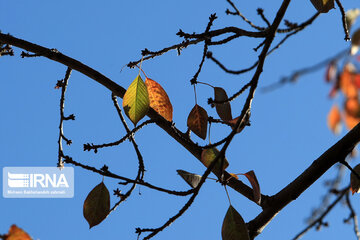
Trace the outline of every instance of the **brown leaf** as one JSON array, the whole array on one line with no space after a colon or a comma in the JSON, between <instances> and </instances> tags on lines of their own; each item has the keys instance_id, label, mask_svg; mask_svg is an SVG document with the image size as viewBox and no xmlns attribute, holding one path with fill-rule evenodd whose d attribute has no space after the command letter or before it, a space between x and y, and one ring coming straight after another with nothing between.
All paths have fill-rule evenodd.
<instances>
[{"instance_id":1,"label":"brown leaf","mask_svg":"<svg viewBox=\"0 0 360 240\"><path fill-rule=\"evenodd\" d=\"M191 131L193 131L196 135L205 140L207 133L207 126L208 116L207 112L203 108L196 104L191 111L188 117L187 121L187 125Z\"/></svg>"},{"instance_id":2,"label":"brown leaf","mask_svg":"<svg viewBox=\"0 0 360 240\"><path fill-rule=\"evenodd\" d=\"M104 183L102 181L101 183L91 190L84 202L83 209L83 214L88 223L90 228L102 222L107 216L110 210L110 197L109 192Z\"/></svg>"},{"instance_id":3,"label":"brown leaf","mask_svg":"<svg viewBox=\"0 0 360 240\"><path fill-rule=\"evenodd\" d=\"M202 151L201 158L201 162L207 167L209 167L211 163L216 157L220 152L219 151L219 150L214 147L213 148L205 149ZM226 158L223 158L223 161L221 158L217 160L217 164L216 162L214 169L213 167L213 171L216 175L220 175L229 165L229 164ZM221 169L221 164L223 164L222 168Z\"/></svg>"},{"instance_id":4,"label":"brown leaf","mask_svg":"<svg viewBox=\"0 0 360 240\"><path fill-rule=\"evenodd\" d=\"M353 34L351 38L351 45L352 43L351 50L351 55L355 55L358 51L360 46L360 29L357 29Z\"/></svg>"},{"instance_id":5,"label":"brown leaf","mask_svg":"<svg viewBox=\"0 0 360 240\"><path fill-rule=\"evenodd\" d=\"M352 192L352 194L357 193L359 193L360 191L360 181L356 175L352 172L351 171L350 180L350 188ZM356 165L353 169L354 171L360 175L360 164Z\"/></svg>"},{"instance_id":6,"label":"brown leaf","mask_svg":"<svg viewBox=\"0 0 360 240\"><path fill-rule=\"evenodd\" d=\"M322 13L326 13L330 10L334 8L334 0L311 0L312 3L317 10Z\"/></svg>"},{"instance_id":7,"label":"brown leaf","mask_svg":"<svg viewBox=\"0 0 360 240\"><path fill-rule=\"evenodd\" d=\"M200 181L202 176L200 175L195 174L187 172L188 171L181 170L177 170L178 174L193 188L196 188L198 185Z\"/></svg>"},{"instance_id":8,"label":"brown leaf","mask_svg":"<svg viewBox=\"0 0 360 240\"><path fill-rule=\"evenodd\" d=\"M223 104L215 104L217 113L222 120L224 121L228 121L232 119L231 107L229 102L227 102ZM225 90L222 88L218 87L214 87L214 97L215 101L224 101L228 99L228 97Z\"/></svg>"},{"instance_id":9,"label":"brown leaf","mask_svg":"<svg viewBox=\"0 0 360 240\"><path fill-rule=\"evenodd\" d=\"M146 78L145 83L148 91L150 102L150 107L152 108L163 117L168 121L172 121L173 115L173 108L171 103L167 94L160 84L153 80L149 78Z\"/></svg>"},{"instance_id":10,"label":"brown leaf","mask_svg":"<svg viewBox=\"0 0 360 240\"><path fill-rule=\"evenodd\" d=\"M251 185L253 190L254 200L259 206L261 202L261 197L260 186L258 182L257 178L253 170L250 171L244 174L243 175L247 178Z\"/></svg>"},{"instance_id":11,"label":"brown leaf","mask_svg":"<svg viewBox=\"0 0 360 240\"><path fill-rule=\"evenodd\" d=\"M223 221L221 235L222 233L222 240L250 240L249 234L248 231L246 224L240 214L230 205Z\"/></svg>"},{"instance_id":12,"label":"brown leaf","mask_svg":"<svg viewBox=\"0 0 360 240\"><path fill-rule=\"evenodd\" d=\"M329 128L333 133L338 134L341 132L341 116L340 111L337 105L333 105L328 115L327 119L327 123Z\"/></svg>"},{"instance_id":13,"label":"brown leaf","mask_svg":"<svg viewBox=\"0 0 360 240\"><path fill-rule=\"evenodd\" d=\"M23 230L15 225L12 225L10 228L8 233L5 239L8 240L32 240L32 238Z\"/></svg>"}]
</instances>

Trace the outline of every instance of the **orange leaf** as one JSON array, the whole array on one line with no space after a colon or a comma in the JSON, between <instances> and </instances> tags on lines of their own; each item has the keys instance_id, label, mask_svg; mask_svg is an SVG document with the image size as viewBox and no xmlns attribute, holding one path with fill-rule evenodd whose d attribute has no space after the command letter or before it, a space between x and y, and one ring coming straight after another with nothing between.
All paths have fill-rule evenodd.
<instances>
[{"instance_id":1,"label":"orange leaf","mask_svg":"<svg viewBox=\"0 0 360 240\"><path fill-rule=\"evenodd\" d=\"M347 113L348 114L354 117L359 117L360 110L360 106L359 102L357 98L349 98L351 99L346 99L344 108Z\"/></svg>"},{"instance_id":2,"label":"orange leaf","mask_svg":"<svg viewBox=\"0 0 360 240\"><path fill-rule=\"evenodd\" d=\"M191 111L188 117L187 121L187 125L191 131L193 131L196 135L205 140L207 133L207 126L208 116L207 112L203 108L196 104Z\"/></svg>"},{"instance_id":3,"label":"orange leaf","mask_svg":"<svg viewBox=\"0 0 360 240\"><path fill-rule=\"evenodd\" d=\"M337 105L333 105L328 115L327 119L327 123L329 128L333 133L338 134L341 132L341 116L340 111Z\"/></svg>"},{"instance_id":4,"label":"orange leaf","mask_svg":"<svg viewBox=\"0 0 360 240\"><path fill-rule=\"evenodd\" d=\"M360 118L359 118L352 116L345 111L344 114L344 121L346 126L349 130L356 126L360 121Z\"/></svg>"},{"instance_id":5,"label":"orange leaf","mask_svg":"<svg viewBox=\"0 0 360 240\"><path fill-rule=\"evenodd\" d=\"M260 187L256 176L253 170L250 171L244 174L243 175L247 178L251 185L253 189L254 200L259 206L261 202L261 196Z\"/></svg>"},{"instance_id":6,"label":"orange leaf","mask_svg":"<svg viewBox=\"0 0 360 240\"><path fill-rule=\"evenodd\" d=\"M171 103L167 94L160 84L153 80L149 78L146 78L145 83L146 86L148 91L150 102L150 107L152 108L163 117L168 121L172 121L173 115L173 108Z\"/></svg>"},{"instance_id":7,"label":"orange leaf","mask_svg":"<svg viewBox=\"0 0 360 240\"><path fill-rule=\"evenodd\" d=\"M357 87L355 83L355 78L356 74L354 74L354 66L351 64L347 64L344 68L344 69L341 75L340 76L340 87L345 96L349 98L354 98L358 96L357 89Z\"/></svg>"},{"instance_id":8,"label":"orange leaf","mask_svg":"<svg viewBox=\"0 0 360 240\"><path fill-rule=\"evenodd\" d=\"M15 225L12 225L9 230L9 232L6 238L6 240L32 240L32 238L23 230Z\"/></svg>"},{"instance_id":9,"label":"orange leaf","mask_svg":"<svg viewBox=\"0 0 360 240\"><path fill-rule=\"evenodd\" d=\"M240 179L239 178L236 174L232 173L229 173L231 176L232 177L236 179Z\"/></svg>"},{"instance_id":10,"label":"orange leaf","mask_svg":"<svg viewBox=\"0 0 360 240\"><path fill-rule=\"evenodd\" d=\"M231 120L232 118L231 107L229 102L225 102L227 103L219 104L215 104L217 113L222 120L227 121ZM228 99L228 97L225 90L222 88L218 87L214 87L214 97L215 101L224 101Z\"/></svg>"}]
</instances>

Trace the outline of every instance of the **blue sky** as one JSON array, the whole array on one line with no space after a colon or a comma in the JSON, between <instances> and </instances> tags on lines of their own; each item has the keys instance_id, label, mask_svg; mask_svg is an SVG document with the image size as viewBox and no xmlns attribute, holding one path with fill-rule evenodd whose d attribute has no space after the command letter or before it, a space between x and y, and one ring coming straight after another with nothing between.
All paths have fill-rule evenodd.
<instances>
[{"instance_id":1,"label":"blue sky","mask_svg":"<svg viewBox=\"0 0 360 240\"><path fill-rule=\"evenodd\" d=\"M204 30L211 14L216 12L219 18L215 21L213 29L231 25L248 28L246 24L234 16L226 16L224 12L230 6L224 1L182 1L180 5L171 1L106 1L106 4L93 1L0 0L0 9L7 9L0 14L0 31L44 46L56 49L98 70L127 89L139 71L122 67L130 61L139 59L141 49L157 50L182 41L175 34L180 28L186 32L200 32ZM251 126L235 138L227 153L230 172L241 173L254 170L258 178L263 194L272 195L284 187L341 137L329 132L326 123L326 116L333 102L341 102L341 98L329 100L330 86L324 83L324 69L302 77L299 82L265 94L258 90L253 103ZM0 57L2 77L0 89L1 113L0 136L1 156L0 167L17 166L56 166L60 92L54 89L56 81L63 78L67 67L43 58L20 59L21 50L15 48L16 57ZM141 187L124 203L102 223L90 230L82 214L82 204L90 190L102 181L102 177L75 167L75 197L70 199L7 199L0 196L0 233L6 233L11 224L16 224L27 231L35 239L136 239L135 227L153 228L159 226L179 210L188 199L170 196ZM112 104L109 91L92 80L77 72L72 72L67 93L65 114L76 114L76 122L65 122L65 135L73 141L73 145L64 147L65 152L78 161L98 167L107 164L111 171L129 177L136 175L137 157L129 141L115 148L100 149L98 154L82 151L84 143L103 143L120 139L125 133ZM260 88L277 81L297 69L317 62L349 46L345 41L339 11L334 10L320 16L312 26L293 37L267 59L260 82ZM176 168L201 174L205 169L196 159L156 126L149 125L135 135L145 160L147 181L170 189L187 190L188 186L176 173ZM186 118L194 104L193 88L189 82L200 62L203 45L186 48L179 57L174 50L154 60L143 62L143 68L149 77L160 83L168 93L174 109L174 120L179 129L186 131ZM220 239L222 222L229 205L223 187L209 179L188 212L170 227L159 234L155 239ZM317 206L326 190L322 182L337 173L332 169L296 201L287 206L267 227L257 239L290 239L304 227L304 220L310 213L311 208ZM209 49L231 69L241 69L252 65L258 54L252 50L259 42L255 40L238 39L225 46L213 47ZM198 80L225 88L230 96L250 78L251 74L236 76L225 74L212 62L206 61ZM325 239L354 238L351 225L341 223L348 215L348 210L339 206L327 219L332 227L318 232L312 231L302 239ZM238 3L239 10L259 24L263 24L256 14L256 7L264 7L266 16L271 20L281 1L256 1ZM309 1L293 1L285 18L295 22L305 21L316 12ZM259 207L230 190L233 205L247 222L261 212ZM206 106L207 98L212 95L212 88L199 85L197 89L198 104L206 108L210 116L216 116L215 110ZM245 97L240 97L232 103L233 116L239 115ZM216 141L227 128L212 128L212 142ZM105 183L111 192L117 186L117 181L105 178ZM343 1L346 9L356 7L351 1ZM359 206L359 199L355 195L353 204ZM206 144L200 138L192 137L201 144ZM111 205L117 198L111 197Z\"/></svg>"}]
</instances>

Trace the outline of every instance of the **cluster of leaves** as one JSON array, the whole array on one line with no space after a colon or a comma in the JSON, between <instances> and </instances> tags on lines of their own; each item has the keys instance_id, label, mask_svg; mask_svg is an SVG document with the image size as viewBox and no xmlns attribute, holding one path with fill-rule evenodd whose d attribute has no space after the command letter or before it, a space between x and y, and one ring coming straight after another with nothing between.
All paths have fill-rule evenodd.
<instances>
[{"instance_id":1,"label":"cluster of leaves","mask_svg":"<svg viewBox=\"0 0 360 240\"><path fill-rule=\"evenodd\" d=\"M333 84L329 97L333 98L339 94L336 93L341 92L343 96L343 106L341 110L337 103L334 103L329 112L327 121L328 123L328 127L336 134L340 134L342 127L341 122L344 122L347 129L352 129L360 120L360 102L359 98L360 80L360 73L355 64L360 60L359 56L356 55L359 49L360 41L360 29L357 29L352 35L351 42L352 44L351 49L345 59L342 63L343 67L339 66L339 60L334 60L330 62L327 68L325 78L326 81ZM346 19L349 29L350 29L352 25L360 14L360 9L353 9L347 12ZM341 72L337 70L341 68Z\"/></svg>"}]
</instances>

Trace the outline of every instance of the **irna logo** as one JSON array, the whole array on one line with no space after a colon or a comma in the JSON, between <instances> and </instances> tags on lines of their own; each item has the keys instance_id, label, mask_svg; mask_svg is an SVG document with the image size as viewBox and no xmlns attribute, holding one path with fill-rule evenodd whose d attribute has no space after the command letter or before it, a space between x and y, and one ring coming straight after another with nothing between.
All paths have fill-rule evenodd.
<instances>
[{"instance_id":1,"label":"irna logo","mask_svg":"<svg viewBox=\"0 0 360 240\"><path fill-rule=\"evenodd\" d=\"M47 174L26 174L12 173L8 172L8 185L9 187L18 188L24 188L28 187L33 188L41 187L42 188L46 188L50 186L55 188L64 187L69 188L69 185L66 178L65 174L52 174L52 175L45 173Z\"/></svg>"},{"instance_id":2,"label":"irna logo","mask_svg":"<svg viewBox=\"0 0 360 240\"><path fill-rule=\"evenodd\" d=\"M5 167L3 170L3 196L6 198L72 198L74 194L74 169L71 167L66 167L60 170L59 168L55 167Z\"/></svg>"}]
</instances>

